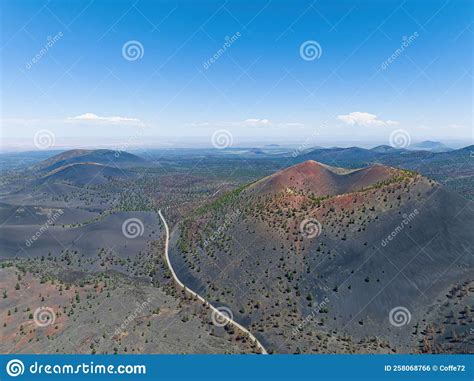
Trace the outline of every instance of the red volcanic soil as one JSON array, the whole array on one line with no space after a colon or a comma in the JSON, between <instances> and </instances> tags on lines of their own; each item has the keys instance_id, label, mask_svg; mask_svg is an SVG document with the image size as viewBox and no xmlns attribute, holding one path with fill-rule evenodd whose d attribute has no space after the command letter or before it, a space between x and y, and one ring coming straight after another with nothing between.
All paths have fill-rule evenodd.
<instances>
[{"instance_id":1,"label":"red volcanic soil","mask_svg":"<svg viewBox=\"0 0 474 381\"><path fill-rule=\"evenodd\" d=\"M381 165L374 165L369 167L351 171L344 171L310 160L305 162L292 166L267 177L253 184L249 188L250 191L257 194L279 193L285 191L300 190L313 193L316 197L331 195L336 195L356 191L370 186L382 181L387 180L394 176L399 170Z\"/></svg>"},{"instance_id":2,"label":"red volcanic soil","mask_svg":"<svg viewBox=\"0 0 474 381\"><path fill-rule=\"evenodd\" d=\"M377 164L368 167L356 170L351 172L346 175L341 175L346 179L347 183L347 187L344 193L355 191L365 188L369 187L377 183L388 180L398 174L400 174L400 170L382 165Z\"/></svg>"}]
</instances>

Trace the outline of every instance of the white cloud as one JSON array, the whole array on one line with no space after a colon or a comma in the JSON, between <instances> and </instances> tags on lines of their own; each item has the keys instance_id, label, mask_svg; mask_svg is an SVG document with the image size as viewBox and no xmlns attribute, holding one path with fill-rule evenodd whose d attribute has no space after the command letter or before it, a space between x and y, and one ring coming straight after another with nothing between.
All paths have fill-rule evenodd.
<instances>
[{"instance_id":1,"label":"white cloud","mask_svg":"<svg viewBox=\"0 0 474 381\"><path fill-rule=\"evenodd\" d=\"M240 123L241 125L246 126L257 127L261 127L268 126L272 124L269 119L250 118L249 118Z\"/></svg>"},{"instance_id":2,"label":"white cloud","mask_svg":"<svg viewBox=\"0 0 474 381\"><path fill-rule=\"evenodd\" d=\"M386 121L379 119L376 115L364 112L352 112L346 115L339 115L337 118L342 121L348 125L357 125L366 127L379 126L388 126L397 125L398 123L397 121L387 120Z\"/></svg>"},{"instance_id":3,"label":"white cloud","mask_svg":"<svg viewBox=\"0 0 474 381\"><path fill-rule=\"evenodd\" d=\"M184 123L183 126L188 127L201 127L212 126L216 125L216 123L204 122L190 122L188 123Z\"/></svg>"},{"instance_id":4,"label":"white cloud","mask_svg":"<svg viewBox=\"0 0 474 381\"><path fill-rule=\"evenodd\" d=\"M144 125L140 120L136 118L132 118L116 116L107 117L101 116L91 113L86 113L84 114L67 118L67 121L74 122L74 121L79 122L96 122L112 124L118 124L139 125Z\"/></svg>"}]
</instances>

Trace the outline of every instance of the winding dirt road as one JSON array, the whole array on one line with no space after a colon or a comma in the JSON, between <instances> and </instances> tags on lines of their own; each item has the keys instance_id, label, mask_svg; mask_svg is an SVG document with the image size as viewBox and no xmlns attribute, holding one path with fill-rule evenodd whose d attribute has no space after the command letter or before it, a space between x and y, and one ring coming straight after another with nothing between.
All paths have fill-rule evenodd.
<instances>
[{"instance_id":1,"label":"winding dirt road","mask_svg":"<svg viewBox=\"0 0 474 381\"><path fill-rule=\"evenodd\" d=\"M191 294L197 298L211 309L215 314L246 334L256 345L260 350L262 354L267 354L266 350L256 337L244 327L231 318L224 314L201 296L189 288L184 285L180 280L174 270L171 264L169 257L169 240L170 236L169 229L168 225L160 209L158 213L164 225L166 234L165 249L165 256L167 264L172 274L174 281L183 289Z\"/></svg>"}]
</instances>

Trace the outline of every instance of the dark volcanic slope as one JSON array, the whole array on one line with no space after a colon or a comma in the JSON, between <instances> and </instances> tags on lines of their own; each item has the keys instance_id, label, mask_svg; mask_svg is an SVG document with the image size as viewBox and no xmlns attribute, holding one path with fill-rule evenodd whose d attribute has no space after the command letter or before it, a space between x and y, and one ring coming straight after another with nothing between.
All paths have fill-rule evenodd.
<instances>
[{"instance_id":1,"label":"dark volcanic slope","mask_svg":"<svg viewBox=\"0 0 474 381\"><path fill-rule=\"evenodd\" d=\"M432 181L411 172L379 166L351 172L337 171L310 161L301 167L293 167L262 180L263 186L256 193L258 182L227 195L200 212L195 218L182 224L180 232L176 231L172 259L179 276L190 286L216 303L228 306L237 320L248 326L269 349L278 352L370 353L391 352L468 352L466 337L474 324L472 317L473 308L469 301L474 290L468 283L473 280L473 254L474 238L470 222L474 219L473 203ZM397 326L389 319L398 311L407 311L405 324ZM429 345L432 332L437 332L436 345ZM327 197L313 197L315 191L331 195ZM448 310L453 317L448 321L445 316ZM341 189L352 193L333 194ZM285 188L296 188L296 191L279 191ZM460 292L461 298L449 296Z\"/></svg>"},{"instance_id":2,"label":"dark volcanic slope","mask_svg":"<svg viewBox=\"0 0 474 381\"><path fill-rule=\"evenodd\" d=\"M122 151L104 150L106 149L94 150L88 150L78 149L64 152L41 162L34 167L34 169L48 172L60 167L76 163L96 163L116 167L124 167L143 166L147 164L147 161L135 155Z\"/></svg>"}]
</instances>

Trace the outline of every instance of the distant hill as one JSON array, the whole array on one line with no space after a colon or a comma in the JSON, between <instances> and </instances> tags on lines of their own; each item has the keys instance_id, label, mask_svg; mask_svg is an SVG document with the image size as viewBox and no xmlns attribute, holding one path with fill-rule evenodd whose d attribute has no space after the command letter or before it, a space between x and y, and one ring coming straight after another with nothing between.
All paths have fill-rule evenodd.
<instances>
[{"instance_id":1,"label":"distant hill","mask_svg":"<svg viewBox=\"0 0 474 381\"><path fill-rule=\"evenodd\" d=\"M425 141L411 145L407 148L414 150L424 150L434 152L446 152L454 150L450 148L443 144L444 143L433 141Z\"/></svg>"},{"instance_id":2,"label":"distant hill","mask_svg":"<svg viewBox=\"0 0 474 381\"><path fill-rule=\"evenodd\" d=\"M257 155L262 155L266 154L265 151L259 148L252 148L248 150L248 154L249 153Z\"/></svg>"},{"instance_id":3,"label":"distant hill","mask_svg":"<svg viewBox=\"0 0 474 381\"><path fill-rule=\"evenodd\" d=\"M391 153L403 151L400 149L398 149L388 145L380 145L370 149L370 151L378 153Z\"/></svg>"},{"instance_id":4,"label":"distant hill","mask_svg":"<svg viewBox=\"0 0 474 381\"><path fill-rule=\"evenodd\" d=\"M112 179L130 180L137 177L136 174L128 170L104 165L96 163L73 163L54 169L36 181L36 183L42 184L46 183L65 182L71 185L81 186L82 185L96 185L108 183Z\"/></svg>"},{"instance_id":5,"label":"distant hill","mask_svg":"<svg viewBox=\"0 0 474 381\"><path fill-rule=\"evenodd\" d=\"M144 166L148 164L146 160L133 154L123 151L105 150L107 149L92 150L76 149L63 152L41 162L34 166L34 169L46 172L48 172L60 167L75 163L95 163L120 168Z\"/></svg>"}]
</instances>

